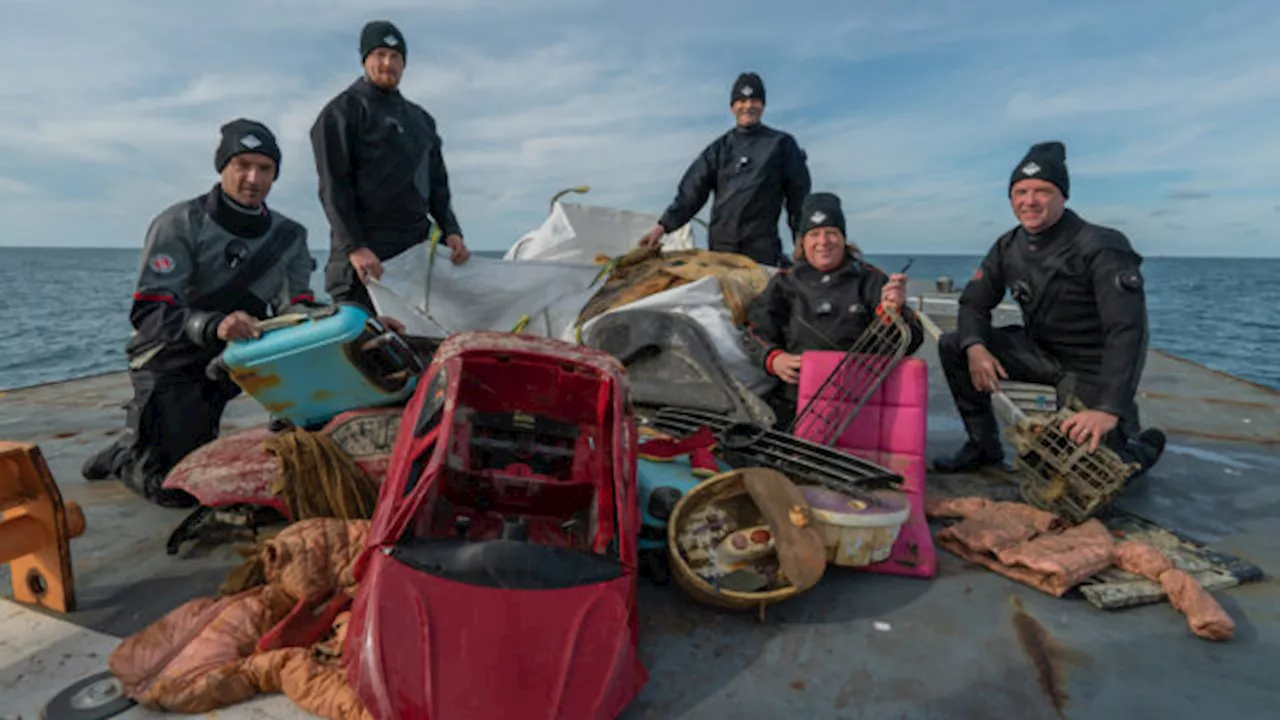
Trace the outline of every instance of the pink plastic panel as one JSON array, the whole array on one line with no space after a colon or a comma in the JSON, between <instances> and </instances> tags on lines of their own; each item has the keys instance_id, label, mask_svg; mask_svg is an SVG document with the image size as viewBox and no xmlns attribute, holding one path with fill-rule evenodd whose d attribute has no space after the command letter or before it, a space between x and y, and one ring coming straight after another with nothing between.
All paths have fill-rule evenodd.
<instances>
[{"instance_id":1,"label":"pink plastic panel","mask_svg":"<svg viewBox=\"0 0 1280 720\"><path fill-rule=\"evenodd\" d=\"M902 529L889 559L867 567L866 571L921 577L933 577L936 572L936 554L924 510L927 428L928 364L918 357L903 358L867 402L835 443L836 448L871 461L901 475L912 506L911 517ZM843 358L843 352L816 351L804 353L800 375L797 413L802 410ZM847 416L857 401L856 396L852 402L818 406L819 414L832 421ZM809 421L796 428L796 436L816 440L821 425ZM850 383L866 384L868 379L854 374Z\"/></svg>"},{"instance_id":2,"label":"pink plastic panel","mask_svg":"<svg viewBox=\"0 0 1280 720\"><path fill-rule=\"evenodd\" d=\"M923 458L926 440L928 387L928 371L926 361L910 356L899 363L862 408L834 445L839 448L913 455ZM819 351L804 353L800 376L797 412L805 407L843 357L843 353ZM854 402L829 402L816 407L822 416L831 419L846 417L853 410ZM806 423L797 428L797 436L814 439L818 429L815 423ZM860 376L860 369L855 368L851 382L866 383L870 379ZM827 394L837 394L830 387Z\"/></svg>"}]
</instances>

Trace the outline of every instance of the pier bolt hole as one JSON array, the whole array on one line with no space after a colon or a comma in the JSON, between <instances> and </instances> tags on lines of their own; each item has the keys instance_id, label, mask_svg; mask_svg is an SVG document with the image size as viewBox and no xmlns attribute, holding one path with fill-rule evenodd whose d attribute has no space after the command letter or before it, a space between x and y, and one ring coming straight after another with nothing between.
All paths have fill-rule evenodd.
<instances>
[{"instance_id":1,"label":"pier bolt hole","mask_svg":"<svg viewBox=\"0 0 1280 720\"><path fill-rule=\"evenodd\" d=\"M46 580L40 572L33 567L28 573L26 580L27 586L30 592L37 597L43 597L48 591L48 584Z\"/></svg>"}]
</instances>

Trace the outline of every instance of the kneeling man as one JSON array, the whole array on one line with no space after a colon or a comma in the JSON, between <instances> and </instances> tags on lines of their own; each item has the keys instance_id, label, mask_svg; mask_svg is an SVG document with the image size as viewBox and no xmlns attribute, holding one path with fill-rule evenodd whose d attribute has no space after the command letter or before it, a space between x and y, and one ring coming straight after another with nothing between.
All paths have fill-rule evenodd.
<instances>
[{"instance_id":1,"label":"kneeling man","mask_svg":"<svg viewBox=\"0 0 1280 720\"><path fill-rule=\"evenodd\" d=\"M1164 450L1165 436L1157 428L1141 431L1135 396L1144 367L1148 341L1148 323L1140 257L1120 231L1091 224L1064 206L1070 191L1063 143L1047 142L1033 146L1012 173L1009 188L1011 206L1019 224L997 240L960 296L957 331L941 335L938 351L945 375L968 434L968 440L954 456L934 460L938 472L965 472L1002 462L1003 454L990 396L1004 379L1055 385L1060 403L1072 393L1088 408L1066 419L1063 429L1073 441L1095 450L1103 442L1128 462L1138 462L1143 473L1153 465ZM1009 289L1022 310L1025 326L992 328L992 311L1001 301Z\"/></svg>"}]
</instances>

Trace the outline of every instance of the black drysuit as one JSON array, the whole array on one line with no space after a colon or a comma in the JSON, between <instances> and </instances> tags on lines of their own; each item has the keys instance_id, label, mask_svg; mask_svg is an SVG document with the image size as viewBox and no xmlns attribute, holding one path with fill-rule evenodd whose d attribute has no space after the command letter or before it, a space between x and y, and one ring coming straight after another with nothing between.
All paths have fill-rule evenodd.
<instances>
[{"instance_id":1,"label":"black drysuit","mask_svg":"<svg viewBox=\"0 0 1280 720\"><path fill-rule=\"evenodd\" d=\"M1058 387L1060 403L1073 393L1085 406L1117 415L1120 422L1104 442L1128 459L1137 459L1126 446L1140 434L1139 419L1135 396L1145 362L1148 339L1147 315L1140 264L1142 260L1121 232L1088 223L1068 209L1058 223L1040 235L1031 235L1019 226L999 237L962 293L959 303L957 331L944 334L939 341L940 360L972 443L995 455L999 447L998 430L989 395L975 390L969 372L966 348L982 342L998 360L1011 380L1049 384ZM991 312L1009 289L1022 310L1025 326L993 328Z\"/></svg>"},{"instance_id":2,"label":"black drysuit","mask_svg":"<svg viewBox=\"0 0 1280 720\"><path fill-rule=\"evenodd\" d=\"M736 126L708 145L683 175L675 198L658 221L666 232L672 232L691 221L714 191L714 198L709 225L709 250L740 253L764 265L785 267L791 265L783 253L777 228L784 202L793 236L798 225L802 202L810 190L811 183L804 153L790 134L759 124L746 128Z\"/></svg>"},{"instance_id":3,"label":"black drysuit","mask_svg":"<svg viewBox=\"0 0 1280 720\"><path fill-rule=\"evenodd\" d=\"M216 337L217 326L228 314L239 310L261 319L281 312L306 309L315 305L309 283L315 264L306 244L306 231L299 223L264 207L254 211L232 203L216 185L209 193L171 206L153 220L147 234L129 320L135 330L126 347L134 396L127 406L127 426L118 440L85 462L85 475L91 479L118 478L139 495L165 505L191 505L190 496L161 488L165 476L185 455L216 438L225 404L240 392L229 379L213 380L206 376L206 367L226 345Z\"/></svg>"},{"instance_id":4,"label":"black drysuit","mask_svg":"<svg viewBox=\"0 0 1280 720\"><path fill-rule=\"evenodd\" d=\"M748 308L748 326L744 339L747 355L768 373L770 360L778 352L801 354L808 351L845 351L851 348L875 318L882 288L889 279L882 270L849 257L839 268L824 273L801 261L789 270L780 270ZM764 398L775 411L777 427L786 428L795 416L798 397L798 386L782 382ZM911 333L906 354L913 354L923 342L923 330L919 317L907 306L901 311Z\"/></svg>"},{"instance_id":5,"label":"black drysuit","mask_svg":"<svg viewBox=\"0 0 1280 720\"><path fill-rule=\"evenodd\" d=\"M398 90L383 90L362 76L329 102L319 114L310 132L319 181L319 197L331 227L331 248L325 275L326 289L335 301L357 302L374 309L347 256L358 248L367 248L383 261L428 238L433 218L444 236L462 233L451 207L451 194L439 136L434 118L423 108L403 97Z\"/></svg>"}]
</instances>

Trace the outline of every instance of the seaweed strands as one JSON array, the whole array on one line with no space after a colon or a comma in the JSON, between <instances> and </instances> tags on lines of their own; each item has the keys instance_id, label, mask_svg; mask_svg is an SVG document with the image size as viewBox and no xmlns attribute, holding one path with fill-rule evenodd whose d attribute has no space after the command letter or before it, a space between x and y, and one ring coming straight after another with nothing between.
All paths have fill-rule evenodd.
<instances>
[{"instance_id":1,"label":"seaweed strands","mask_svg":"<svg viewBox=\"0 0 1280 720\"><path fill-rule=\"evenodd\" d=\"M719 451L728 463L737 467L764 466L778 470L797 482L820 485L844 494L874 501L868 490L878 488L901 489L902 476L876 464L850 454L775 430L749 423L737 422L723 415L694 409L663 407L651 419L654 426L669 433L684 436L706 426L716 435Z\"/></svg>"},{"instance_id":2,"label":"seaweed strands","mask_svg":"<svg viewBox=\"0 0 1280 720\"><path fill-rule=\"evenodd\" d=\"M836 443L862 408L905 354L910 342L910 332L898 309L881 305L875 312L879 322L873 320L859 338L847 351L837 366L793 420L787 431L792 434L829 447Z\"/></svg>"}]
</instances>

